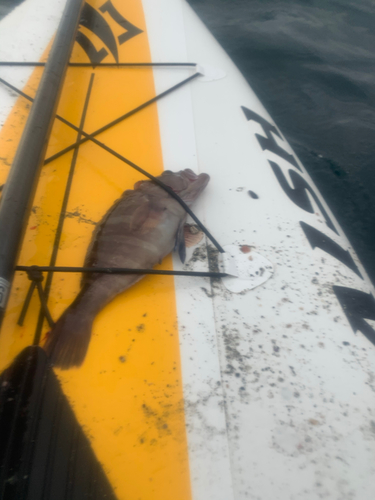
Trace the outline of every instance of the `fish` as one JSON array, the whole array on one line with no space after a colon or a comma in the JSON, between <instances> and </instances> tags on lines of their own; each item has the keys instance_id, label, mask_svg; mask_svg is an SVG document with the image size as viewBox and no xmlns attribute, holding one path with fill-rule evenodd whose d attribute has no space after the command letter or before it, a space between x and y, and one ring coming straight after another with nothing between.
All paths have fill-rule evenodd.
<instances>
[{"instance_id":1,"label":"fish","mask_svg":"<svg viewBox=\"0 0 375 500\"><path fill-rule=\"evenodd\" d=\"M181 261L185 260L186 251L184 237L184 229L187 213L180 203L161 187L152 181L141 180L136 183L133 190L126 190L119 199L115 202L95 228L86 255L84 266L89 268L102 267L142 269L150 269L174 250L178 251ZM142 279L145 275L92 273L83 273L80 292L72 303L64 312L47 335L44 347L50 361L54 366L64 369L81 366L87 354L94 320L98 313L119 294L123 292ZM210 179L207 173L196 175L190 168L177 172L165 171L157 178L170 188L190 207L206 187Z\"/></svg>"}]
</instances>

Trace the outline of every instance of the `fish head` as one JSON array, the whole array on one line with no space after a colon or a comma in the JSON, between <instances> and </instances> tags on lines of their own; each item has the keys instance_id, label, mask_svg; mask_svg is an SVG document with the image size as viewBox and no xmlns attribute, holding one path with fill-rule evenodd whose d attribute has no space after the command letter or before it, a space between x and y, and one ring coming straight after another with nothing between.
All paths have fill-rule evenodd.
<instances>
[{"instance_id":1,"label":"fish head","mask_svg":"<svg viewBox=\"0 0 375 500\"><path fill-rule=\"evenodd\" d=\"M190 169L186 169L178 172L166 171L158 178L169 187L186 203L190 205L198 198L207 185L210 179L209 175L204 173L197 175Z\"/></svg>"}]
</instances>

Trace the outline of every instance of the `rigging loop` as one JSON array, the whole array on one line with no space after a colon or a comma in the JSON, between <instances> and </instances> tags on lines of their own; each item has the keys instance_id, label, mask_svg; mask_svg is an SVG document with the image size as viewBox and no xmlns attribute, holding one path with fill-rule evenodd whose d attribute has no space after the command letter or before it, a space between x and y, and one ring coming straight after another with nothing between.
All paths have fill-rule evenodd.
<instances>
[{"instance_id":1,"label":"rigging loop","mask_svg":"<svg viewBox=\"0 0 375 500\"><path fill-rule=\"evenodd\" d=\"M47 302L44 291L42 286L42 282L44 279L42 272L39 267L34 265L29 267L25 270L30 281L31 281L20 316L17 323L20 326L22 326L28 310L35 287L37 288L40 301L43 312L47 320L50 327L54 326L54 322L48 308Z\"/></svg>"}]
</instances>

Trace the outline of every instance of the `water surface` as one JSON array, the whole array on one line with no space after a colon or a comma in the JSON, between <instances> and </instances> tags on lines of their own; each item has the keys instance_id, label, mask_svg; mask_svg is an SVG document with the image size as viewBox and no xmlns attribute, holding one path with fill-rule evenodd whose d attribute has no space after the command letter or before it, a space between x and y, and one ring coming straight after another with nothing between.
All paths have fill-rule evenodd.
<instances>
[{"instance_id":1,"label":"water surface","mask_svg":"<svg viewBox=\"0 0 375 500\"><path fill-rule=\"evenodd\" d=\"M189 2L237 65L275 121L307 169L344 230L371 278L375 283L375 8L375 1L369 0L189 0Z\"/></svg>"}]
</instances>

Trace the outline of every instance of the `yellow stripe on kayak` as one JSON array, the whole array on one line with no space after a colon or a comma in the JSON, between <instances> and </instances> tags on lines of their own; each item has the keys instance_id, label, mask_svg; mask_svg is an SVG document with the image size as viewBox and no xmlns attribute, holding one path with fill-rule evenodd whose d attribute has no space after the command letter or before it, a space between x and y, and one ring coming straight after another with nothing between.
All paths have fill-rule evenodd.
<instances>
[{"instance_id":1,"label":"yellow stripe on kayak","mask_svg":"<svg viewBox=\"0 0 375 500\"><path fill-rule=\"evenodd\" d=\"M136 500L187 500L191 498L187 444L185 425L174 282L172 277L148 276L113 301L96 318L88 354L82 368L56 372L78 420L85 431L119 499ZM89 142L80 147L57 259L56 265L81 266L95 225L125 189L130 189L141 178L138 173L96 145ZM75 124L79 124L90 78L94 70L95 76L84 130L90 133L156 95L151 68L76 68L72 67L68 69L57 113ZM48 265L72 156L71 152L43 167L19 262L24 265ZM163 166L156 104L152 105L100 135L98 139L155 175L162 173ZM22 349L33 342L39 311L39 300L34 296L23 327L16 325L29 284L26 275L17 273L0 338L0 369L6 367ZM117 43L120 62L151 62L141 0L111 1L122 16L144 32L121 44ZM55 321L78 293L80 275L55 273L48 303ZM26 109L24 100L19 99L0 137L2 144L10 144L5 156L10 160L14 152L13 144L20 135ZM50 140L47 157L75 141L77 133L56 120ZM76 42L72 57L73 61L88 62L87 55ZM104 16L116 38L125 31L105 12ZM82 29L100 51L102 41L86 29ZM36 69L27 87L33 86L40 76L40 70ZM170 256L161 264L163 269L172 269L172 262ZM101 0L88 2L98 10L105 2ZM110 53L103 62L115 62ZM43 339L49 329L45 323L42 334Z\"/></svg>"}]
</instances>

